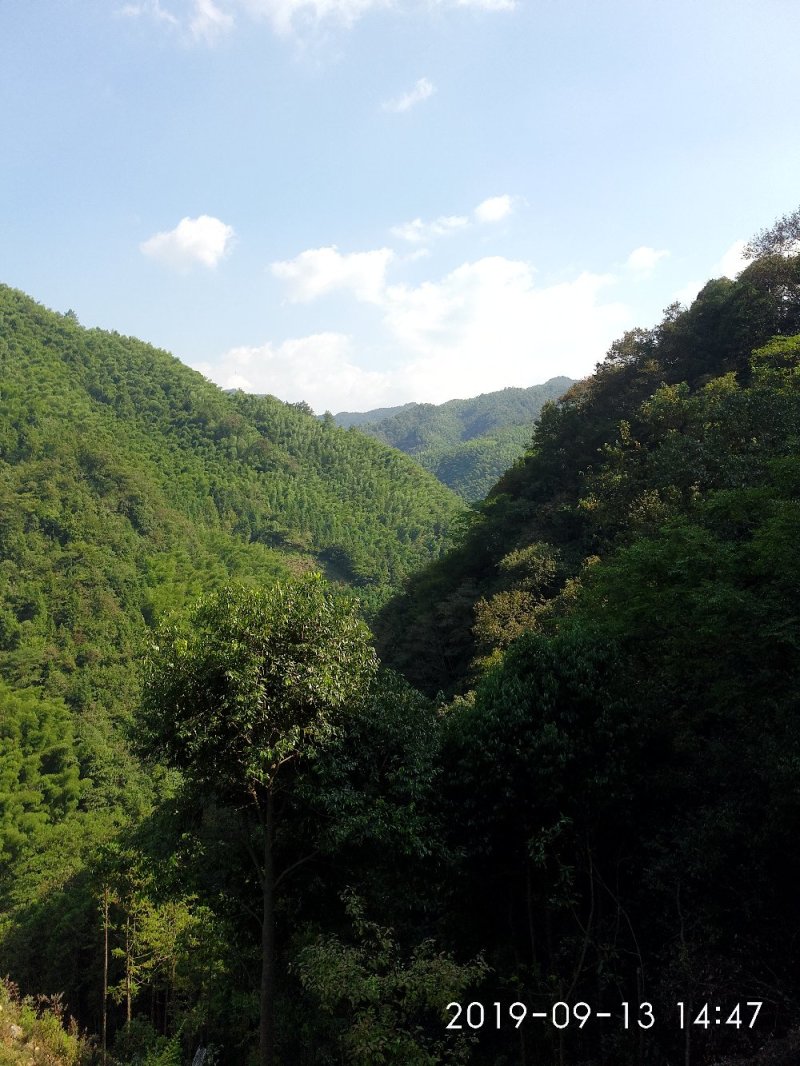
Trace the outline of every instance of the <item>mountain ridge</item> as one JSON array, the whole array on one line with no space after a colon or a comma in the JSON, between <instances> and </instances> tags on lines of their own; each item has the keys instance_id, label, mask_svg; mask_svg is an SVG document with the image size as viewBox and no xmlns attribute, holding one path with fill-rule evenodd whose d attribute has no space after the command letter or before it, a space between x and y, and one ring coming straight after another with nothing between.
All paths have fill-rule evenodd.
<instances>
[{"instance_id":1,"label":"mountain ridge","mask_svg":"<svg viewBox=\"0 0 800 1066\"><path fill-rule=\"evenodd\" d=\"M571 378L560 376L527 388L509 387L465 399L453 399L441 404L410 403L393 408L380 408L363 413L341 412L333 417L336 423L376 438L414 457L421 465L468 502L482 499L504 471L522 456L544 403L558 399L574 382Z\"/></svg>"}]
</instances>

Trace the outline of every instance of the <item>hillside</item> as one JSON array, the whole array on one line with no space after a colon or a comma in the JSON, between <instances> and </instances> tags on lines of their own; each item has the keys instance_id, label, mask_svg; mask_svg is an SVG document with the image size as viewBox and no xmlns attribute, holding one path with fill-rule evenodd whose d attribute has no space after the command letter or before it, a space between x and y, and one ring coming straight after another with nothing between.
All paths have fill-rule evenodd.
<instances>
[{"instance_id":1,"label":"hillside","mask_svg":"<svg viewBox=\"0 0 800 1066\"><path fill-rule=\"evenodd\" d=\"M533 423L538 417L544 404L561 396L573 382L569 378L557 377L530 388L508 388L469 399L455 399L440 405L414 403L357 414L346 412L335 415L335 421L342 426L352 426L414 457L421 465L468 502L482 499L503 472L521 456L529 443Z\"/></svg>"},{"instance_id":2,"label":"hillside","mask_svg":"<svg viewBox=\"0 0 800 1066\"><path fill-rule=\"evenodd\" d=\"M751 379L750 353L777 335L790 335L800 329L800 258L764 254L735 280L721 279L709 282L688 310L673 305L658 327L633 330L614 344L594 375L572 386L559 402L545 406L525 460L503 474L479 509L458 547L411 580L407 592L390 604L378 625L379 644L389 661L404 670L414 682L431 692L468 685L472 661L488 654L530 625L534 606L549 599L578 574L585 559L603 554L646 522L657 522L662 494L690 492L694 466L698 490L726 486L721 457L701 461L707 442L696 441L697 458L685 457L687 468L674 488L659 484L652 499L611 505L608 493L620 494L621 465L652 454L654 466L668 451L663 439L671 424L657 422L652 397L661 388L687 388L691 397L730 374L743 386ZM751 430L773 452L779 447L766 423Z\"/></svg>"},{"instance_id":3,"label":"hillside","mask_svg":"<svg viewBox=\"0 0 800 1066\"><path fill-rule=\"evenodd\" d=\"M412 461L375 441L320 423L302 409L271 399L227 394L165 352L114 333L83 329L72 317L49 312L18 291L0 287L0 552L0 675L15 688L39 687L46 696L65 701L77 715L83 773L125 795L125 772L104 765L126 757L108 719L126 715L137 699L136 659L148 627L167 609L178 607L234 578L268 583L280 575L322 566L332 579L358 588L366 606L375 605L407 574L440 551L446 529L461 507L458 500Z\"/></svg>"},{"instance_id":4,"label":"hillside","mask_svg":"<svg viewBox=\"0 0 800 1066\"><path fill-rule=\"evenodd\" d=\"M655 328L633 330L615 343L595 373L544 410L526 458L501 478L455 549L412 579L406 593L388 606L379 623L381 654L431 695L450 689L439 789L454 862L446 924L465 956L478 950L522 1002L583 1001L613 1014L624 1000L641 1003L638 1036L588 1023L584 1031L526 1036L519 1052L509 1037L484 1035L474 1062L532 1061L616 1064L688 1061L699 1064L792 1064L800 1009L795 946L800 929L796 903L800 684L800 567L796 548L800 517L800 211L789 250L767 241L737 280L711 280L688 309L673 305ZM501 999L490 981L485 999Z\"/></svg>"},{"instance_id":5,"label":"hillside","mask_svg":"<svg viewBox=\"0 0 800 1066\"><path fill-rule=\"evenodd\" d=\"M0 977L0 1066L77 1066L88 1061L89 1048L75 1033L65 1031L57 1008L58 1002L50 1004L50 1009L29 1000L20 1000L12 985Z\"/></svg>"}]
</instances>

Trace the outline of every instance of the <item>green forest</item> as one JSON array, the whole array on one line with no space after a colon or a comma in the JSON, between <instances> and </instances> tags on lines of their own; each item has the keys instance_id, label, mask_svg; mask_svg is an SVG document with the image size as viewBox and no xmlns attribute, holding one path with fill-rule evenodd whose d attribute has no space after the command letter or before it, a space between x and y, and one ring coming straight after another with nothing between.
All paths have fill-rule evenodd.
<instances>
[{"instance_id":1,"label":"green forest","mask_svg":"<svg viewBox=\"0 0 800 1066\"><path fill-rule=\"evenodd\" d=\"M545 403L559 398L573 383L568 377L556 377L542 384L523 389L510 387L466 400L452 400L440 405L412 403L396 408L379 409L361 414L342 412L334 416L337 424L347 428L355 426L363 432L412 456L427 470L469 503L482 500L504 472L522 456L530 442L532 424L537 420Z\"/></svg>"},{"instance_id":2,"label":"green forest","mask_svg":"<svg viewBox=\"0 0 800 1066\"><path fill-rule=\"evenodd\" d=\"M800 210L754 238L741 275L708 281L690 307L671 305L658 325L625 333L589 377L543 406L524 453L472 507L401 452L298 405L221 390L162 351L47 310L8 287L0 295L0 1066L212 1066L794 1066L800 1053L800 860L796 843L800 824Z\"/></svg>"}]
</instances>

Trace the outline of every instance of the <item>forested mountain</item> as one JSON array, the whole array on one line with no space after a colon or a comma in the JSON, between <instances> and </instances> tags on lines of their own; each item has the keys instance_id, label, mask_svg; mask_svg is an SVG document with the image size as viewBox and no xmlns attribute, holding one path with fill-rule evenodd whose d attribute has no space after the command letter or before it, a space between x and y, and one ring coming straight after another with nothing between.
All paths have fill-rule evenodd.
<instances>
[{"instance_id":1,"label":"forested mountain","mask_svg":"<svg viewBox=\"0 0 800 1066\"><path fill-rule=\"evenodd\" d=\"M336 423L344 428L358 427L392 418L400 413L421 405L410 402L405 404L390 407L373 409L365 412L340 412L333 416Z\"/></svg>"},{"instance_id":2,"label":"forested mountain","mask_svg":"<svg viewBox=\"0 0 800 1066\"><path fill-rule=\"evenodd\" d=\"M0 291L0 491L2 562L0 597L0 668L5 679L16 686L38 685L77 708L129 706L133 691L130 664L144 627L168 607L177 607L235 577L259 581L320 566L333 578L359 587L367 603L377 603L389 588L440 549L446 526L460 510L459 501L410 461L375 442L319 422L303 408L238 393L228 395L166 353L130 338L80 327L72 318L45 310L20 293L4 287Z\"/></svg>"},{"instance_id":3,"label":"forested mountain","mask_svg":"<svg viewBox=\"0 0 800 1066\"><path fill-rule=\"evenodd\" d=\"M441 550L446 529L463 508L459 500L410 460L380 443L317 421L305 406L223 392L169 355L131 338L81 327L72 315L55 314L5 286L0 289L0 857L0 931L10 932L9 913L71 877L85 878L91 850L149 807L159 786L131 753L128 728L141 693L140 665L149 627L160 617L235 579L261 585L315 568L358 591L364 606L372 610L406 574ZM34 975L20 963L14 973L33 991L65 991L70 982L46 976L72 964L73 939L89 916L78 908L59 917L48 957L51 970ZM35 865L23 876L26 855ZM76 926L68 935L60 922Z\"/></svg>"},{"instance_id":4,"label":"forested mountain","mask_svg":"<svg viewBox=\"0 0 800 1066\"><path fill-rule=\"evenodd\" d=\"M239 395L226 397L161 353L92 331L7 293L23 335L16 362L32 359L29 389L8 392L16 420L6 419L2 573L7 590L0 704L0 959L23 993L59 993L114 1066L188 1066L200 1046L227 1066L511 1066L670 1066L794 1066L800 1046L800 980L796 968L800 738L800 255L777 242L790 222L800 238L800 211L750 246L756 260L735 280L710 281L690 308L670 307L660 325L627 333L593 375L544 408L528 453L463 520L459 543L415 573L376 618L380 665L357 605L306 565L330 546L293 523L259 540L274 512L237 510L245 491L287 471L285 454L311 473L326 466L321 442L316 468L296 442L363 440L280 404ZM157 386L137 390L147 361L175 374L170 404ZM287 420L258 454L277 464L262 470L249 458L273 411ZM363 445L403 482L408 461L375 442ZM5 1045L21 1055L33 1023L31 1004ZM119 355L113 374L74 372L100 360L101 342ZM198 420L183 392L185 381L212 405L212 418ZM182 608L158 624L139 664L144 626L168 604ZM370 580L346 543L337 574ZM211 469L229 494L201 507ZM21 1019L23 1007L0 985L0 1007ZM74 1040L61 1060L92 1059ZM149 402L161 417L136 431Z\"/></svg>"},{"instance_id":5,"label":"forested mountain","mask_svg":"<svg viewBox=\"0 0 800 1066\"><path fill-rule=\"evenodd\" d=\"M709 281L690 308L670 307L658 327L632 331L615 344L596 373L544 410L527 457L500 479L456 549L412 579L406 594L388 606L379 626L381 654L427 692L455 691L444 729L441 796L450 820L447 838L468 897L451 880L453 916L465 954L492 944L485 958L498 976L484 999L517 998L547 1012L554 1001L583 1002L617 1015L621 1002L643 1004L634 1035L600 1024L526 1038L514 1051L511 1039L483 1034L484 1061L593 1062L792 1063L797 1052L797 1033L756 1051L800 1019L795 947L800 928L795 888L800 872L793 840L800 822L797 785L800 762L800 570L796 548L800 527L800 212L750 247L757 258L737 279ZM794 242L782 242L789 221Z\"/></svg>"},{"instance_id":6,"label":"forested mountain","mask_svg":"<svg viewBox=\"0 0 800 1066\"><path fill-rule=\"evenodd\" d=\"M456 399L440 405L411 403L395 408L381 409L361 414L343 412L334 416L337 424L348 427L352 426L412 456L438 479L469 502L482 499L504 471L520 457L530 442L531 429L545 402L558 399L573 382L567 377L557 377L530 388L508 388L466 400Z\"/></svg>"},{"instance_id":7,"label":"forested mountain","mask_svg":"<svg viewBox=\"0 0 800 1066\"><path fill-rule=\"evenodd\" d=\"M632 330L614 344L594 375L576 384L556 403L545 405L526 458L507 471L475 512L459 546L412 579L406 593L390 604L379 627L387 657L408 671L415 682L432 691L462 687L469 678L470 664L530 625L536 608L579 574L584 563L654 528L678 506L685 508L697 495L763 478L764 448L775 458L792 443L774 431L768 407L730 427L731 439L709 439L690 440L703 429L702 404L753 385L752 352L776 336L787 336L800 329L800 270L796 257L764 255L734 280L709 281L688 310L673 304L658 327ZM637 463L640 495L621 485ZM748 411L755 411L749 391L741 402Z\"/></svg>"}]
</instances>

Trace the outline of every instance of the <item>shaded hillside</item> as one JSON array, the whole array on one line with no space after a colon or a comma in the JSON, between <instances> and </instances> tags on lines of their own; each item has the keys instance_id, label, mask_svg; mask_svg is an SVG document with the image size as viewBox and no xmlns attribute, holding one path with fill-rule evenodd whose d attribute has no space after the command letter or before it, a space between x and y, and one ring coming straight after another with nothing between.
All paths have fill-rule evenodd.
<instances>
[{"instance_id":1,"label":"shaded hillside","mask_svg":"<svg viewBox=\"0 0 800 1066\"><path fill-rule=\"evenodd\" d=\"M651 446L660 455L666 427L653 424L649 400L660 386L685 383L690 394L731 372L742 385L750 381L750 353L773 338L800 330L800 258L766 254L745 270L736 281L722 279L709 282L688 310L673 305L656 328L632 330L613 346L593 376L574 385L561 400L544 408L529 453L500 479L474 517L459 546L410 581L406 594L390 604L378 625L382 653L428 691L465 685L474 656L487 654L508 638L507 628L524 630L533 607L555 595L588 557L605 553L656 508L650 521L658 521L658 507L648 498L631 504L631 513L613 511L605 497L614 490L620 448L644 455ZM698 475L698 485L713 475L709 470ZM596 498L598 482L606 487L599 503Z\"/></svg>"},{"instance_id":2,"label":"shaded hillside","mask_svg":"<svg viewBox=\"0 0 800 1066\"><path fill-rule=\"evenodd\" d=\"M556 376L543 384L527 388L508 388L466 400L456 399L440 405L426 404L407 404L402 407L376 410L362 414L342 413L334 416L338 425L352 426L412 456L427 470L469 502L482 499L500 475L520 457L529 443L532 424L538 417L544 403L559 398L573 382L568 378Z\"/></svg>"}]
</instances>

